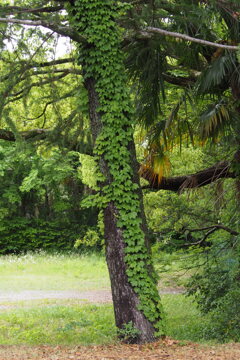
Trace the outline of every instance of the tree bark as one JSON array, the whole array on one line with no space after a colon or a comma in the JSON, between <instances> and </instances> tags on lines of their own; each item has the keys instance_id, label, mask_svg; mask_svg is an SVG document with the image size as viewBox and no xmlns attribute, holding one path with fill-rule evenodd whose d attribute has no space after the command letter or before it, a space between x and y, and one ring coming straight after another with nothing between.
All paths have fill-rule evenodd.
<instances>
[{"instance_id":1,"label":"tree bark","mask_svg":"<svg viewBox=\"0 0 240 360\"><path fill-rule=\"evenodd\" d=\"M127 324L131 323L139 332L134 336L126 341L136 343L142 343L154 341L155 337L155 329L151 322L146 318L142 311L138 310L139 303L139 299L130 283L126 272L127 268L124 258L125 254L125 243L122 229L118 227L117 223L118 217L118 210L114 203L110 202L104 210L105 239L106 251L106 257L110 278L116 325L119 329L123 329ZM89 100L89 110L91 126L94 144L102 129L101 115L97 110L99 105L98 96L95 87L95 80L88 77L85 81L85 86L88 92ZM133 178L139 182L138 168L137 161L135 157L135 148L133 140L129 145L131 149L132 160ZM102 156L100 163L100 167L106 178L106 182L101 184L102 187L113 180L108 170L108 165ZM146 232L147 227L143 209L142 194L141 189L138 192L140 212L142 219L142 230ZM147 240L147 236L145 236L146 247L149 249L149 245Z\"/></svg>"},{"instance_id":2,"label":"tree bark","mask_svg":"<svg viewBox=\"0 0 240 360\"><path fill-rule=\"evenodd\" d=\"M221 162L216 164L211 167L205 169L194 174L172 177L164 177L159 181L157 175L154 176L152 172L148 170L145 171L141 171L141 176L145 179L149 181L149 185L142 187L156 190L168 190L180 193L186 189L191 189L200 187L205 186L217 180L227 178L236 178L236 174L231 170L230 166L230 162L226 161Z\"/></svg>"},{"instance_id":3,"label":"tree bark","mask_svg":"<svg viewBox=\"0 0 240 360\"><path fill-rule=\"evenodd\" d=\"M125 245L122 231L117 226L117 210L113 203L109 203L104 212L105 233L106 245L106 256L110 277L116 325L118 328L123 329L126 324L132 323L135 328L140 332L127 341L141 343L154 341L155 337L154 334L155 330L152 324L146 318L142 312L138 310L139 303L139 299L129 282L126 272L126 265L124 259L124 251Z\"/></svg>"}]
</instances>

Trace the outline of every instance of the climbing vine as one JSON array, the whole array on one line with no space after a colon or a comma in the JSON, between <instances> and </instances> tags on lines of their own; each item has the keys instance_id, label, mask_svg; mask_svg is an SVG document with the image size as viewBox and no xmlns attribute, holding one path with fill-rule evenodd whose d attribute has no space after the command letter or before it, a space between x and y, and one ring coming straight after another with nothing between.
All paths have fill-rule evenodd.
<instances>
[{"instance_id":1,"label":"climbing vine","mask_svg":"<svg viewBox=\"0 0 240 360\"><path fill-rule=\"evenodd\" d=\"M89 78L94 79L99 105L98 112L101 116L101 131L97 138L95 146L95 154L99 160L103 158L110 174L110 180L101 187L101 200L102 206L112 201L118 210L118 227L122 229L125 245L125 260L129 282L140 299L139 309L154 326L156 330L156 337L163 334L162 308L156 285L157 281L156 274L152 272L151 259L145 243L144 235L141 229L141 221L139 210L138 184L132 181L133 175L131 163L131 155L128 148L133 136L132 117L132 108L129 93L126 84L126 77L123 64L123 54L119 47L122 35L121 30L116 24L115 20L127 5L120 2L109 0L74 0L74 7L70 7L71 21L88 43L79 45L79 62L83 64L85 80Z\"/></svg>"}]
</instances>

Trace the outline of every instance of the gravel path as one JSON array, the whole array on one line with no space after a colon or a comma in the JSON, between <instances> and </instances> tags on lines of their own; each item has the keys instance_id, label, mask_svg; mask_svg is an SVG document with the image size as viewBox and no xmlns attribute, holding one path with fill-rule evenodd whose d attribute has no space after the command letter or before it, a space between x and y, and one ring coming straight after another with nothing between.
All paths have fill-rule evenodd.
<instances>
[{"instance_id":1,"label":"gravel path","mask_svg":"<svg viewBox=\"0 0 240 360\"><path fill-rule=\"evenodd\" d=\"M31 300L57 299L75 299L92 302L105 302L111 302L112 300L111 294L109 290L102 290L80 291L82 292L76 291L52 291L30 290L26 290L19 292L0 292L0 302L11 302Z\"/></svg>"},{"instance_id":2,"label":"gravel path","mask_svg":"<svg viewBox=\"0 0 240 360\"><path fill-rule=\"evenodd\" d=\"M8 305L5 303L9 303L21 301L40 300L53 299L61 299L65 300L69 299L83 301L81 302L96 303L112 303L112 298L111 293L109 289L104 289L102 290L80 291L53 291L31 290L24 290L20 292L0 292L0 310L5 309ZM182 288L165 288L159 291L162 294L175 294L184 292Z\"/></svg>"},{"instance_id":3,"label":"gravel path","mask_svg":"<svg viewBox=\"0 0 240 360\"><path fill-rule=\"evenodd\" d=\"M44 300L49 299L54 300L58 299L63 300L68 300L68 299L81 301L84 303L112 303L112 298L110 290L102 290L80 291L52 291L30 290L26 290L19 292L0 292L0 310L3 310L12 307L10 303L14 303L14 307L16 306L16 302L24 301L39 300Z\"/></svg>"}]
</instances>

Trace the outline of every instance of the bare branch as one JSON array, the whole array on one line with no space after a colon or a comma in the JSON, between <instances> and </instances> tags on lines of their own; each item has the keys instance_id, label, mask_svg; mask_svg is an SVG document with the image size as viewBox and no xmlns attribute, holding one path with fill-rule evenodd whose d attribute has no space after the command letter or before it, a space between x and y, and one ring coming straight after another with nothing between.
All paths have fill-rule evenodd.
<instances>
[{"instance_id":1,"label":"bare branch","mask_svg":"<svg viewBox=\"0 0 240 360\"><path fill-rule=\"evenodd\" d=\"M151 34L157 34L182 39L185 41L188 41L198 43L203 45L215 47L224 49L234 51L238 50L240 48L238 46L219 44L220 43L215 43L201 39L196 38L183 34L177 32L173 32L158 28L152 27L147 27L143 30L138 33L143 37L147 37L147 38L151 37Z\"/></svg>"},{"instance_id":2,"label":"bare branch","mask_svg":"<svg viewBox=\"0 0 240 360\"><path fill-rule=\"evenodd\" d=\"M190 229L186 228L185 230L191 232L197 232L213 229L218 229L216 230L220 229L224 230L228 232L232 235L236 235L235 236L239 235L239 232L236 231L231 229L228 227L221 224L218 224L214 225L206 227L194 229Z\"/></svg>"},{"instance_id":3,"label":"bare branch","mask_svg":"<svg viewBox=\"0 0 240 360\"><path fill-rule=\"evenodd\" d=\"M218 230L224 230L232 235L236 236L240 233L236 231L231 229L230 228L220 224L216 224L218 225L213 225L208 227L196 229L184 229L187 231L191 233L193 232L197 232L207 230L209 231L203 236L203 238L196 242L184 243L184 246L199 245L203 244L209 236L213 233Z\"/></svg>"},{"instance_id":4,"label":"bare branch","mask_svg":"<svg viewBox=\"0 0 240 360\"><path fill-rule=\"evenodd\" d=\"M8 23L24 25L29 26L41 26L52 30L60 35L71 38L73 40L79 43L86 42L86 39L82 36L76 31L72 28L68 26L59 25L55 23L51 22L48 22L44 20L34 20L36 21L30 20L24 20L12 18L0 18L0 23Z\"/></svg>"}]
</instances>

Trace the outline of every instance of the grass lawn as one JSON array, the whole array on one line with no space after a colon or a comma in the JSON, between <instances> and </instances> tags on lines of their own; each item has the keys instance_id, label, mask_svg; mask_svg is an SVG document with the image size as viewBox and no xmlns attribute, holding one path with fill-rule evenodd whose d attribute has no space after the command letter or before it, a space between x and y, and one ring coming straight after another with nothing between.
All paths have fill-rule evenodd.
<instances>
[{"instance_id":1,"label":"grass lawn","mask_svg":"<svg viewBox=\"0 0 240 360\"><path fill-rule=\"evenodd\" d=\"M0 311L0 344L29 344L33 345L48 344L54 345L103 344L117 342L112 305L93 305L80 303L76 300L46 300L36 301L15 302L7 306L6 302ZM7 292L18 292L24 290L74 290L83 291L109 288L109 280L106 265L103 257L94 254L81 256L73 255L47 255L42 253L34 255L28 254L24 256L0 256L0 290ZM208 321L202 317L191 300L180 294L170 294L161 296L165 310L167 321L167 334L176 339L187 341L206 342L204 335L204 330L208 325Z\"/></svg>"},{"instance_id":2,"label":"grass lawn","mask_svg":"<svg viewBox=\"0 0 240 360\"><path fill-rule=\"evenodd\" d=\"M22 307L8 309L0 312L0 344L12 345L17 344L24 344L39 345L44 344L57 345L75 345L104 344L116 342L116 329L114 325L114 318L112 305L80 305L73 301L52 301L32 303L28 307L26 303L21 303ZM163 295L162 299L166 313L167 319L167 335L181 341L207 342L204 336L204 329L208 324L207 320L202 317L190 300L180 294L176 295L171 294L167 295Z\"/></svg>"},{"instance_id":3,"label":"grass lawn","mask_svg":"<svg viewBox=\"0 0 240 360\"><path fill-rule=\"evenodd\" d=\"M28 254L21 256L0 256L0 287L1 291L11 291L18 292L24 290L60 290L78 290L80 291L110 288L109 278L105 261L103 257L97 254L85 255L69 254L71 255L61 254L51 255L39 252L38 254Z\"/></svg>"}]
</instances>

